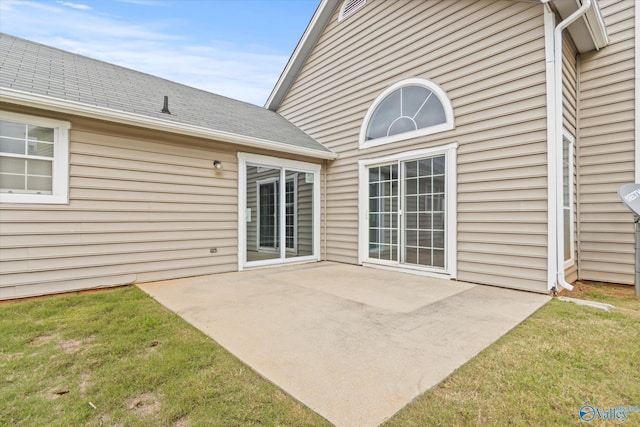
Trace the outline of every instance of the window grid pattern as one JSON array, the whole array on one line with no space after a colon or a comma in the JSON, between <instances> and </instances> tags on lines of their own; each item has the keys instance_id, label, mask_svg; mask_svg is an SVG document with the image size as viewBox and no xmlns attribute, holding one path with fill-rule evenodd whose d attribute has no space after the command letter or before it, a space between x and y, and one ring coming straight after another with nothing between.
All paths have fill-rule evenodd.
<instances>
[{"instance_id":1,"label":"window grid pattern","mask_svg":"<svg viewBox=\"0 0 640 427\"><path fill-rule=\"evenodd\" d=\"M445 268L445 156L436 157L413 161L403 162L404 176L404 204L403 208L404 228L404 263L441 268Z\"/></svg>"},{"instance_id":2,"label":"window grid pattern","mask_svg":"<svg viewBox=\"0 0 640 427\"><path fill-rule=\"evenodd\" d=\"M383 260L398 261L398 209L399 195L398 164L369 168L369 257Z\"/></svg>"},{"instance_id":3,"label":"window grid pattern","mask_svg":"<svg viewBox=\"0 0 640 427\"><path fill-rule=\"evenodd\" d=\"M414 85L399 88L388 95L384 99L375 109L368 124L364 140L369 140L391 136L426 128L446 123L446 115L441 100L432 91L425 87Z\"/></svg>"},{"instance_id":4,"label":"window grid pattern","mask_svg":"<svg viewBox=\"0 0 640 427\"><path fill-rule=\"evenodd\" d=\"M52 194L53 166L55 130L52 128L2 120L0 124L0 192L11 193L36 194Z\"/></svg>"},{"instance_id":5,"label":"window grid pattern","mask_svg":"<svg viewBox=\"0 0 640 427\"><path fill-rule=\"evenodd\" d=\"M260 184L260 221L259 244L261 247L276 248L278 240L278 229L279 221L277 221L278 204L277 187L274 183L268 183L266 184Z\"/></svg>"},{"instance_id":6,"label":"window grid pattern","mask_svg":"<svg viewBox=\"0 0 640 427\"><path fill-rule=\"evenodd\" d=\"M296 188L294 180L288 180L285 184L285 241L287 249L295 249L295 238L296 206Z\"/></svg>"}]
</instances>

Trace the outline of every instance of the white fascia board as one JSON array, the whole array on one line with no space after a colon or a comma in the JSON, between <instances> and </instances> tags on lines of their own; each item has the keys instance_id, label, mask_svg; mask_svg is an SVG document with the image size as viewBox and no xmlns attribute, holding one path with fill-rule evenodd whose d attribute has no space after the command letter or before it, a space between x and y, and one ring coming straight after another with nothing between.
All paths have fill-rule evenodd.
<instances>
[{"instance_id":1,"label":"white fascia board","mask_svg":"<svg viewBox=\"0 0 640 427\"><path fill-rule=\"evenodd\" d=\"M332 160L337 158L337 154L333 153L285 144L280 142L272 141L199 126L181 123L145 116L140 114L120 111L103 107L99 107L61 99L19 91L12 89L0 88L0 102L4 102L24 106L49 110L123 124L151 129L176 133L184 135L209 139L239 145L276 151L322 159Z\"/></svg>"},{"instance_id":2,"label":"white fascia board","mask_svg":"<svg viewBox=\"0 0 640 427\"><path fill-rule=\"evenodd\" d=\"M567 29L571 35L580 53L588 52L594 50L599 50L609 44L609 38L607 32L605 23L600 10L599 5L597 0L593 0L584 14ZM544 3L551 2L559 13L562 19L565 19L578 9L580 8L583 3L576 0L540 0Z\"/></svg>"},{"instance_id":3,"label":"white fascia board","mask_svg":"<svg viewBox=\"0 0 640 427\"><path fill-rule=\"evenodd\" d=\"M306 59L315 45L321 34L326 24L332 15L339 1L340 0L322 0L296 47L265 104L264 107L270 110L276 111L288 91L303 65Z\"/></svg>"},{"instance_id":4,"label":"white fascia board","mask_svg":"<svg viewBox=\"0 0 640 427\"><path fill-rule=\"evenodd\" d=\"M605 23L598 4L597 0L592 2L591 6L584 15L584 19L589 32L595 45L595 49L599 50L609 44L609 39Z\"/></svg>"}]
</instances>

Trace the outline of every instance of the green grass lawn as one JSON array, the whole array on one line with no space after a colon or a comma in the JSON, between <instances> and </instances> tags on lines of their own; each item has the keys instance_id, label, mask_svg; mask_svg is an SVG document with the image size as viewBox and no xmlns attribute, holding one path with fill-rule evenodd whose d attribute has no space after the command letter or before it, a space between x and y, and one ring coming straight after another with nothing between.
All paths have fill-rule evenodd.
<instances>
[{"instance_id":1,"label":"green grass lawn","mask_svg":"<svg viewBox=\"0 0 640 427\"><path fill-rule=\"evenodd\" d=\"M613 304L616 308L610 313L554 299L524 322L451 375L436 387L423 394L388 421L384 426L471 425L535 425L544 426L590 424L580 420L579 411L583 405L604 408L623 406L640 406L640 298L633 297L633 287L609 287L596 285L583 287L578 297ZM630 413L624 425L640 425L640 413ZM603 425L603 421L596 419L590 425ZM621 421L615 420L606 425L620 425Z\"/></svg>"},{"instance_id":2,"label":"green grass lawn","mask_svg":"<svg viewBox=\"0 0 640 427\"><path fill-rule=\"evenodd\" d=\"M325 420L258 375L209 338L160 305L135 286L100 292L19 302L0 306L0 426L6 426L156 426L327 425Z\"/></svg>"},{"instance_id":3,"label":"green grass lawn","mask_svg":"<svg viewBox=\"0 0 640 427\"><path fill-rule=\"evenodd\" d=\"M133 286L99 292L0 304L0 426L86 425L123 426L221 426L266 425L299 426L328 425L326 421L245 366L213 341ZM583 287L579 297L611 303L617 307L609 313L556 300L552 301L519 326L435 387L422 395L387 422L386 426L463 425L580 425L578 409L587 404L597 407L640 406L640 299L632 297L633 288L622 289L590 286ZM640 413L631 413L624 425L640 425Z\"/></svg>"}]
</instances>

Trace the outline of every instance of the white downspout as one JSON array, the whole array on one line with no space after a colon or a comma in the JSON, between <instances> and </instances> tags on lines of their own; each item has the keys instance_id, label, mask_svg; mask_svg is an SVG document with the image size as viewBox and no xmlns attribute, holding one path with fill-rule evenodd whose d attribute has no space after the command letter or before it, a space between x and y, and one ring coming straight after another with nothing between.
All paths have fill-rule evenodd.
<instances>
[{"instance_id":1,"label":"white downspout","mask_svg":"<svg viewBox=\"0 0 640 427\"><path fill-rule=\"evenodd\" d=\"M564 230L563 205L563 114L562 91L563 87L562 70L562 34L563 30L587 12L592 4L592 0L582 0L582 5L569 16L558 24L553 32L554 56L553 66L554 70L553 89L554 107L553 130L553 140L549 148L553 148L553 160L554 173L549 176L549 200L555 199L554 207L555 217L555 255L556 285L571 291L574 287L565 281L564 255ZM542 0L543 4L548 1Z\"/></svg>"}]
</instances>

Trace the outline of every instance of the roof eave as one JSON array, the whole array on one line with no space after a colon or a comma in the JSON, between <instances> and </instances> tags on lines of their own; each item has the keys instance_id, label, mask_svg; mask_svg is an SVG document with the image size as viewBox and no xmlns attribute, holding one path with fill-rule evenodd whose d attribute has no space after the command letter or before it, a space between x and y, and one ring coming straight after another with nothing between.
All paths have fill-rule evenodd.
<instances>
[{"instance_id":1,"label":"roof eave","mask_svg":"<svg viewBox=\"0 0 640 427\"><path fill-rule=\"evenodd\" d=\"M94 106L76 102L16 90L3 87L0 91L0 102L2 102L35 108L48 109L58 112L76 115L128 125L176 133L249 147L271 150L321 159L332 160L337 158L337 154L330 151L317 150L309 148L300 147L280 142L267 140L189 124L179 123L134 113L120 111L103 107Z\"/></svg>"},{"instance_id":2,"label":"roof eave","mask_svg":"<svg viewBox=\"0 0 640 427\"><path fill-rule=\"evenodd\" d=\"M607 32L606 26L599 7L598 0L591 2L591 5L583 17L575 22L567 29L571 35L579 52L582 53L601 49L609 44L609 38ZM563 19L575 11L580 5L579 0L540 0L544 2L550 1Z\"/></svg>"},{"instance_id":3,"label":"roof eave","mask_svg":"<svg viewBox=\"0 0 640 427\"><path fill-rule=\"evenodd\" d=\"M340 0L322 0L315 12L306 29L302 36L270 95L266 102L264 107L275 112L278 109L284 97L290 88L299 72L317 41Z\"/></svg>"},{"instance_id":4,"label":"roof eave","mask_svg":"<svg viewBox=\"0 0 640 427\"><path fill-rule=\"evenodd\" d=\"M590 33L595 46L595 50L599 50L609 44L609 38L604 20L597 1L594 1L584 17L584 20Z\"/></svg>"}]
</instances>

